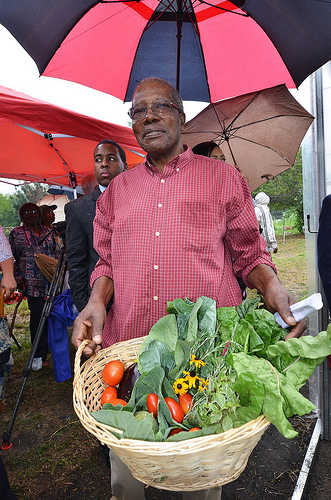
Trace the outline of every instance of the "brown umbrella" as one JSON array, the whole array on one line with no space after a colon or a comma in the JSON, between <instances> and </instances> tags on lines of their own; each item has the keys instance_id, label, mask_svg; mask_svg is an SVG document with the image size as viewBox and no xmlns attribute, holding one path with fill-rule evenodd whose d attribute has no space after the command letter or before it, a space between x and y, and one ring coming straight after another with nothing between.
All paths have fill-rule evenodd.
<instances>
[{"instance_id":1,"label":"brown umbrella","mask_svg":"<svg viewBox=\"0 0 331 500\"><path fill-rule=\"evenodd\" d=\"M292 166L303 138L314 118L301 106L287 89L285 85L279 85L270 88L210 104L194 118L185 124L182 133L184 142L193 147L199 143L207 141L213 141L221 148L225 155L226 162L239 168L245 177L252 192L262 184Z\"/></svg>"}]
</instances>

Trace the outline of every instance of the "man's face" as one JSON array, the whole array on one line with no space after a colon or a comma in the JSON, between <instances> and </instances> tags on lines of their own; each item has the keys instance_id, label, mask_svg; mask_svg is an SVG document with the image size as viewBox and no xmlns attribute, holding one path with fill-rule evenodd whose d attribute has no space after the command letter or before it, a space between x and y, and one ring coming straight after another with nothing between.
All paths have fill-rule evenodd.
<instances>
[{"instance_id":1,"label":"man's face","mask_svg":"<svg viewBox=\"0 0 331 500\"><path fill-rule=\"evenodd\" d=\"M102 144L97 146L94 152L94 171L97 182L102 186L107 187L112 179L122 172L127 168L127 163L124 163L121 158L117 147L111 144Z\"/></svg>"},{"instance_id":2,"label":"man's face","mask_svg":"<svg viewBox=\"0 0 331 500\"><path fill-rule=\"evenodd\" d=\"M55 215L52 209L50 208L44 208L42 214L42 218L44 225L51 225L55 220Z\"/></svg>"},{"instance_id":3,"label":"man's face","mask_svg":"<svg viewBox=\"0 0 331 500\"><path fill-rule=\"evenodd\" d=\"M167 158L169 160L183 151L183 147L181 133L181 127L185 122L185 117L184 113L179 113L175 107L171 108L170 112L162 115L158 115L149 107L144 118L132 122L133 130L139 144L150 155L152 159ZM170 90L160 82L155 82L151 81L140 85L133 99L132 106L151 106L154 102L164 100L171 101L171 97Z\"/></svg>"}]
</instances>

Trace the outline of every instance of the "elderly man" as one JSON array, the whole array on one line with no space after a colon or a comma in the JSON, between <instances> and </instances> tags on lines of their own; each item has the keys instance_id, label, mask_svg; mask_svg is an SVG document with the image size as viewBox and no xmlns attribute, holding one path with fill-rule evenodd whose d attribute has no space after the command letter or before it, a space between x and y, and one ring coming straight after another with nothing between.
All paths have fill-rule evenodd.
<instances>
[{"instance_id":1,"label":"elderly man","mask_svg":"<svg viewBox=\"0 0 331 500\"><path fill-rule=\"evenodd\" d=\"M92 272L99 257L93 246L93 222L95 215L97 200L101 194L107 187L112 179L122 172L127 169L127 165L125 152L121 146L113 141L106 139L97 144L94 151L94 173L96 181L98 185L92 192L76 200L65 205L66 225L66 247L69 276L69 281L70 289L73 301L79 312L86 306L91 292L90 283L90 277Z\"/></svg>"},{"instance_id":2,"label":"elderly man","mask_svg":"<svg viewBox=\"0 0 331 500\"><path fill-rule=\"evenodd\" d=\"M148 78L139 83L134 94L130 116L138 143L148 153L145 162L116 178L98 201L95 222L95 246L100 258L91 277L92 293L88 304L75 321L72 340L76 349L85 338L93 340L85 350L86 356L112 343L148 334L151 327L160 317L165 315L168 301L180 297L196 301L201 294L214 298L218 307L236 305L241 302L241 292L236 277L242 277L248 286L258 289L264 296L267 307L272 311L278 311L287 323L294 327L288 336L300 336L305 328L305 323L296 323L288 307L295 302L279 281L259 230L249 189L244 179L235 168L214 159L194 155L190 148L182 144L181 128L185 121L182 101L177 91L166 81L156 78ZM111 454L112 478L112 494L119 500L136 499L144 499L144 486L133 478L117 457ZM182 493L185 499L218 499L221 495L220 487L205 491ZM105 307L114 294L114 301L107 317Z\"/></svg>"}]
</instances>

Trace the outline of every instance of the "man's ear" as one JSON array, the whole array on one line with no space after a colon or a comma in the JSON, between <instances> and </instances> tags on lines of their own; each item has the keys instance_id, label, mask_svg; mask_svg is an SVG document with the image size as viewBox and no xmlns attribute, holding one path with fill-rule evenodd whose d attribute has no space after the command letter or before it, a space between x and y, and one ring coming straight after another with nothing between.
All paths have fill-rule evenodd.
<instances>
[{"instance_id":1,"label":"man's ear","mask_svg":"<svg viewBox=\"0 0 331 500\"><path fill-rule=\"evenodd\" d=\"M128 170L128 163L127 162L123 162L124 168L124 170Z\"/></svg>"},{"instance_id":2,"label":"man's ear","mask_svg":"<svg viewBox=\"0 0 331 500\"><path fill-rule=\"evenodd\" d=\"M186 121L186 116L184 112L180 114L181 127L181 131Z\"/></svg>"}]
</instances>

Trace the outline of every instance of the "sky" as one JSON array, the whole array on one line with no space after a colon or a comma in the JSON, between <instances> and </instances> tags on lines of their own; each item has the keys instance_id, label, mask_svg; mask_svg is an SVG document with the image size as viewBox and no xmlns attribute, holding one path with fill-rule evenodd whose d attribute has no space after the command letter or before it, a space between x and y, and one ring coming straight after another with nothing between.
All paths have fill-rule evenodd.
<instances>
[{"instance_id":1,"label":"sky","mask_svg":"<svg viewBox=\"0 0 331 500\"><path fill-rule=\"evenodd\" d=\"M128 119L127 112L131 103L124 103L120 100L107 94L70 82L58 79L46 77L40 77L36 64L33 60L5 28L0 24L0 85L4 86L62 107L96 118L121 125L128 126ZM187 121L191 119L205 107L208 103L184 102L184 109ZM298 89L292 92L295 98L308 110L306 81ZM15 193L15 188L4 182L0 182L0 193L5 194ZM5 179L5 181L19 184L18 180Z\"/></svg>"}]
</instances>

